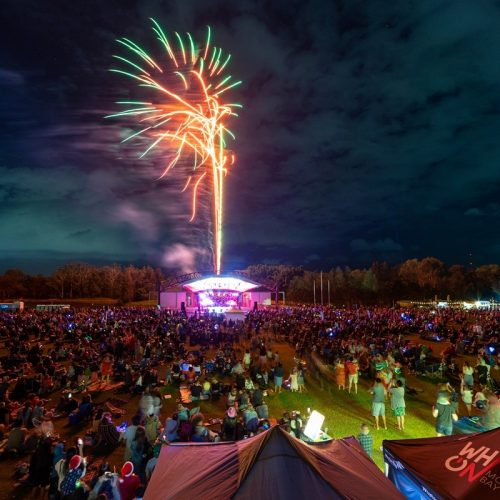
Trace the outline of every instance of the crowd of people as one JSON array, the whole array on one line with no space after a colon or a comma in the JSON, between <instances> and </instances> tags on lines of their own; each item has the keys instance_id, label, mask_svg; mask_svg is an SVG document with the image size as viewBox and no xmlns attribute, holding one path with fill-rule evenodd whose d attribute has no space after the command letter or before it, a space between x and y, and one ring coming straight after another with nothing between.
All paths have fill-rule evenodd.
<instances>
[{"instance_id":1,"label":"crowd of people","mask_svg":"<svg viewBox=\"0 0 500 500\"><path fill-rule=\"evenodd\" d=\"M300 439L303 425L302 417L296 412L270 416L267 399L283 391L300 392L307 391L306 359L315 359L332 368L332 385L355 396L360 373L372 380L372 409L375 429L387 428L385 406L388 396L398 430L405 430L405 395L419 392L408 381L408 376L425 372L448 382L438 386L435 404L431 411L436 420L436 435L449 435L459 414L481 414L486 430L500 426L500 410L493 373L499 367L498 335L500 323L499 312L470 312L450 310L408 310L378 307L356 307L343 308L306 306L251 311L243 322L228 321L219 316L152 309L108 307L76 310L0 312L0 339L5 343L0 363L0 431L2 458L27 461L15 471L27 481L39 498L141 498L155 467L162 444L177 441L230 441L249 438L268 429L275 421ZM120 426L115 419L126 420L120 405L120 396L137 403L137 410ZM294 363L285 367L276 348L277 344L288 344L294 352ZM359 441L371 457L373 442L368 425L361 426ZM219 416L207 418L200 410L203 401L209 400L221 408ZM106 459L122 444L124 452L117 471L110 467ZM58 430L63 424L75 441L61 439ZM166 417L164 409L170 399L175 400L175 410ZM443 353L430 347L429 338L437 345L447 340ZM409 340L407 334L420 335L421 341ZM102 393L117 396L100 401ZM314 372L314 362L307 365Z\"/></svg>"}]
</instances>

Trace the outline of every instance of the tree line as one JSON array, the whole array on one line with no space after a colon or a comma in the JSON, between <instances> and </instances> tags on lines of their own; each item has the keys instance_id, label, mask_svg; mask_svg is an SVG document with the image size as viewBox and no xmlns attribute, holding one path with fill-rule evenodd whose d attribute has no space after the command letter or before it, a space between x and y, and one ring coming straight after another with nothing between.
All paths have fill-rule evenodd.
<instances>
[{"instance_id":1,"label":"tree line","mask_svg":"<svg viewBox=\"0 0 500 500\"><path fill-rule=\"evenodd\" d=\"M0 300L23 298L46 298L69 299L99 297L105 297L119 300L121 302L127 302L139 300L153 299L159 284L165 278L161 270L150 267L121 266L117 264L105 266L96 266L84 263L70 263L57 269L49 277L39 274L31 276L18 269L10 269L0 276Z\"/></svg>"},{"instance_id":2,"label":"tree line","mask_svg":"<svg viewBox=\"0 0 500 500\"><path fill-rule=\"evenodd\" d=\"M442 261L432 257L421 259L411 259L399 264L391 265L386 262L375 262L368 268L335 267L323 272L306 270L302 267L282 265L266 265L262 264L249 266L245 271L249 278L286 294L286 301L309 303L314 301L314 289L316 289L316 302L321 303L321 281L323 285L323 303L343 304L348 303L388 303L400 299L430 299L437 295L444 300L449 296L451 300L471 300L497 298L500 292L500 265L494 264L470 268L459 265L446 266ZM153 298L161 283L167 278L161 270L147 266L141 267L117 265L97 266L84 263L70 263L59 268L50 275L29 275L18 269L10 269L0 276L0 300L40 298L69 299L99 297L109 297L124 302Z\"/></svg>"},{"instance_id":3,"label":"tree line","mask_svg":"<svg viewBox=\"0 0 500 500\"><path fill-rule=\"evenodd\" d=\"M492 264L468 269L460 265L447 266L437 258L429 257L420 260L412 259L396 265L391 265L386 262L375 262L368 268L356 269L348 267L336 267L324 272L309 271L299 267L279 265L252 265L246 270L249 277L259 282L271 284L273 288L285 292L287 301L309 303L314 302L314 288L316 291L316 302L321 304L321 281L323 290L323 304L330 302L334 304L359 303L391 303L395 300L404 299L417 300L432 299L436 296L442 299L461 300L498 299L500 292L500 265Z\"/></svg>"}]
</instances>

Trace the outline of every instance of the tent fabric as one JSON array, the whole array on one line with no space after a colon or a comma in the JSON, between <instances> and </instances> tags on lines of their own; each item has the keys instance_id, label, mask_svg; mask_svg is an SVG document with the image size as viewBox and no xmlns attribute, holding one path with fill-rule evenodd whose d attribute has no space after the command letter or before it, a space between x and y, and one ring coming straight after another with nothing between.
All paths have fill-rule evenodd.
<instances>
[{"instance_id":1,"label":"tent fabric","mask_svg":"<svg viewBox=\"0 0 500 500\"><path fill-rule=\"evenodd\" d=\"M475 499L500 498L500 428L490 431L467 435L455 435L446 437L402 440L391 441L387 440L383 441L384 457L391 470L389 476L404 481L403 472L409 473L417 483L421 485L425 495L420 498Z\"/></svg>"},{"instance_id":2,"label":"tent fabric","mask_svg":"<svg viewBox=\"0 0 500 500\"><path fill-rule=\"evenodd\" d=\"M316 446L307 445L288 434L276 425L266 432L244 441L221 443L187 443L166 445L162 449L155 469L145 494L145 500L202 498L203 500L234 499L282 499L290 500L309 497L363 499L370 497L387 500L404 498L362 450L354 438L336 440Z\"/></svg>"}]
</instances>

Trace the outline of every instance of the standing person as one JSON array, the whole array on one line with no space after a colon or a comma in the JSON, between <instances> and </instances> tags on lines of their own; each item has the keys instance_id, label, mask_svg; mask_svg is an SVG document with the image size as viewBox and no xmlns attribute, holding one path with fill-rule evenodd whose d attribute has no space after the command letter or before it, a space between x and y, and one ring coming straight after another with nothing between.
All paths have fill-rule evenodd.
<instances>
[{"instance_id":1,"label":"standing person","mask_svg":"<svg viewBox=\"0 0 500 500\"><path fill-rule=\"evenodd\" d=\"M132 418L131 426L130 424L124 432L120 434L120 441L125 441L124 462L129 461L132 455L131 444L135 437L136 431L140 423L140 416L136 414Z\"/></svg>"},{"instance_id":2,"label":"standing person","mask_svg":"<svg viewBox=\"0 0 500 500\"><path fill-rule=\"evenodd\" d=\"M261 343L259 347L259 365L261 369L265 369L267 366L267 350L264 343Z\"/></svg>"},{"instance_id":3,"label":"standing person","mask_svg":"<svg viewBox=\"0 0 500 500\"><path fill-rule=\"evenodd\" d=\"M462 369L463 377L463 378L465 385L472 387L474 384L474 378L473 376L474 372L474 368L470 365L468 361L465 361Z\"/></svg>"},{"instance_id":4,"label":"standing person","mask_svg":"<svg viewBox=\"0 0 500 500\"><path fill-rule=\"evenodd\" d=\"M335 367L335 372L336 382L338 386L339 391L340 389L345 390L346 378L345 370L345 366L343 360L339 358Z\"/></svg>"},{"instance_id":5,"label":"standing person","mask_svg":"<svg viewBox=\"0 0 500 500\"><path fill-rule=\"evenodd\" d=\"M500 427L500 401L498 397L494 394L489 396L485 415L483 419L483 424L487 430L495 429Z\"/></svg>"},{"instance_id":6,"label":"standing person","mask_svg":"<svg viewBox=\"0 0 500 500\"><path fill-rule=\"evenodd\" d=\"M448 397L444 395L438 396L436 405L432 407L432 414L436 420L436 432L438 437L452 435L453 429L453 421L457 421L458 417L453 408Z\"/></svg>"},{"instance_id":7,"label":"standing person","mask_svg":"<svg viewBox=\"0 0 500 500\"><path fill-rule=\"evenodd\" d=\"M152 393L153 398L154 414L159 417L160 417L160 413L162 405L161 392L157 389L155 389Z\"/></svg>"},{"instance_id":8,"label":"standing person","mask_svg":"<svg viewBox=\"0 0 500 500\"><path fill-rule=\"evenodd\" d=\"M250 366L251 362L251 355L249 349L246 349L243 358L243 362L245 370L248 370Z\"/></svg>"},{"instance_id":9,"label":"standing person","mask_svg":"<svg viewBox=\"0 0 500 500\"><path fill-rule=\"evenodd\" d=\"M478 378L480 385L484 386L487 384L489 372L489 366L486 362L483 356L481 356L476 366L476 370L478 377Z\"/></svg>"},{"instance_id":10,"label":"standing person","mask_svg":"<svg viewBox=\"0 0 500 500\"><path fill-rule=\"evenodd\" d=\"M385 414L385 404L386 390L380 378L376 378L375 384L373 386L370 392L372 395L372 415L375 420L375 426L378 431L379 429L379 417L382 417L384 427L387 431L386 419Z\"/></svg>"},{"instance_id":11,"label":"standing person","mask_svg":"<svg viewBox=\"0 0 500 500\"><path fill-rule=\"evenodd\" d=\"M283 367L281 362L278 362L278 363L274 370L274 381L275 389L276 393L281 393L283 380Z\"/></svg>"},{"instance_id":12,"label":"standing person","mask_svg":"<svg viewBox=\"0 0 500 500\"><path fill-rule=\"evenodd\" d=\"M106 354L103 358L101 362L100 368L101 372L101 381L104 382L108 383L110 382L110 378L112 374L112 370L113 360L111 355L110 354Z\"/></svg>"},{"instance_id":13,"label":"standing person","mask_svg":"<svg viewBox=\"0 0 500 500\"><path fill-rule=\"evenodd\" d=\"M74 494L76 490L79 486L79 482L82 477L85 476L86 470L86 465L85 460L79 455L74 455L69 462L69 469L61 483L60 488L61 494L63 499L67 496Z\"/></svg>"},{"instance_id":14,"label":"standing person","mask_svg":"<svg viewBox=\"0 0 500 500\"><path fill-rule=\"evenodd\" d=\"M369 426L363 422L360 427L360 434L356 437L365 452L372 459L373 449L373 438L370 432Z\"/></svg>"},{"instance_id":15,"label":"standing person","mask_svg":"<svg viewBox=\"0 0 500 500\"><path fill-rule=\"evenodd\" d=\"M31 458L29 469L29 482L34 486L33 494L33 498L37 498L39 494L42 499L47 498L49 489L51 472L53 467L53 463L52 444L49 437L43 437L40 441L36 449Z\"/></svg>"},{"instance_id":16,"label":"standing person","mask_svg":"<svg viewBox=\"0 0 500 500\"><path fill-rule=\"evenodd\" d=\"M405 422L405 390L403 384L401 380L393 381L393 387L390 388L391 396L391 408L393 412L394 416L396 416L398 430L404 430Z\"/></svg>"},{"instance_id":17,"label":"standing person","mask_svg":"<svg viewBox=\"0 0 500 500\"><path fill-rule=\"evenodd\" d=\"M135 497L135 493L141 482L140 478L134 473L134 465L131 461L126 461L123 465L121 469L121 477L118 484L118 488L120 493L121 500L133 500Z\"/></svg>"},{"instance_id":18,"label":"standing person","mask_svg":"<svg viewBox=\"0 0 500 500\"><path fill-rule=\"evenodd\" d=\"M359 366L357 360L350 358L346 364L348 375L348 391L350 395L352 387L354 385L354 391L357 395L358 376L359 370Z\"/></svg>"},{"instance_id":19,"label":"standing person","mask_svg":"<svg viewBox=\"0 0 500 500\"><path fill-rule=\"evenodd\" d=\"M298 387L298 391L301 393L306 391L305 386L305 381L304 372L302 367L299 367L298 372L297 381Z\"/></svg>"},{"instance_id":20,"label":"standing person","mask_svg":"<svg viewBox=\"0 0 500 500\"><path fill-rule=\"evenodd\" d=\"M138 426L135 437L131 444L131 450L132 452L131 461L134 467L134 469L141 479L145 479L145 466L150 457L149 453L151 446L147 439L145 430L143 426Z\"/></svg>"},{"instance_id":21,"label":"standing person","mask_svg":"<svg viewBox=\"0 0 500 500\"><path fill-rule=\"evenodd\" d=\"M83 442L78 442L78 449L73 446L68 448L66 451L65 457L60 459L55 465L54 467L58 477L58 491L61 492L61 484L64 479L69 471L70 467L71 459L76 455L80 455L83 459Z\"/></svg>"},{"instance_id":22,"label":"standing person","mask_svg":"<svg viewBox=\"0 0 500 500\"><path fill-rule=\"evenodd\" d=\"M290 388L291 392L297 392L298 390L298 381L297 383L298 377L298 372L296 367L294 367L291 372L289 377L290 383Z\"/></svg>"},{"instance_id":23,"label":"standing person","mask_svg":"<svg viewBox=\"0 0 500 500\"><path fill-rule=\"evenodd\" d=\"M472 404L473 396L471 386L465 383L465 375L461 380L461 389L460 389L462 397L462 400L465 405L467 409L468 415L470 418L472 411Z\"/></svg>"},{"instance_id":24,"label":"standing person","mask_svg":"<svg viewBox=\"0 0 500 500\"><path fill-rule=\"evenodd\" d=\"M146 434L146 437L150 444L153 444L156 440L160 432L161 424L159 419L153 412L146 417L145 425L144 426Z\"/></svg>"}]
</instances>

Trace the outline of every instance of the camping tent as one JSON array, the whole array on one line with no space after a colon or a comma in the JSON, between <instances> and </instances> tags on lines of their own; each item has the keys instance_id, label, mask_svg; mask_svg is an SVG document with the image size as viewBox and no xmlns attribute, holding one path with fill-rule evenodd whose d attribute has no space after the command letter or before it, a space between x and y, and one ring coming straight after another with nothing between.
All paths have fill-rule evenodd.
<instances>
[{"instance_id":1,"label":"camping tent","mask_svg":"<svg viewBox=\"0 0 500 500\"><path fill-rule=\"evenodd\" d=\"M467 435L454 435L449 437L383 441L384 455L388 476L405 496L412 500L429 499L479 499L500 498L500 428L486 432Z\"/></svg>"},{"instance_id":2,"label":"camping tent","mask_svg":"<svg viewBox=\"0 0 500 500\"><path fill-rule=\"evenodd\" d=\"M343 439L316 446L310 446L291 436L279 427L275 426L264 433L243 441L223 443L198 443L172 444L163 447L153 474L145 494L145 500L199 498L204 500L221 499L257 499L290 500L304 498L336 499L340 498L363 499L369 498L402 499L401 494L364 452L354 438Z\"/></svg>"}]
</instances>

